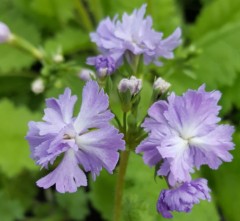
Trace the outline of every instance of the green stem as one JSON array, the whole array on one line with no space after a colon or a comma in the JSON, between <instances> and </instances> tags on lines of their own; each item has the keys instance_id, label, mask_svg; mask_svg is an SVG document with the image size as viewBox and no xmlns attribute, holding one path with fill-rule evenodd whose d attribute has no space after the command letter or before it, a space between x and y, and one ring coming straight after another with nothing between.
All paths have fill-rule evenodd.
<instances>
[{"instance_id":1,"label":"green stem","mask_svg":"<svg viewBox=\"0 0 240 221\"><path fill-rule=\"evenodd\" d=\"M117 180L115 195L114 211L113 217L113 221L119 221L121 216L122 205L122 201L124 185L125 177L130 152L131 151L126 148L126 150L122 152L120 158L119 171L118 175ZM126 143L126 147L128 143L127 136L127 114L125 111L123 114L123 131Z\"/></svg>"},{"instance_id":2,"label":"green stem","mask_svg":"<svg viewBox=\"0 0 240 221\"><path fill-rule=\"evenodd\" d=\"M123 114L123 131L125 140L127 143L127 139L125 138L127 138L126 134L127 130L127 114L125 111Z\"/></svg>"},{"instance_id":3,"label":"green stem","mask_svg":"<svg viewBox=\"0 0 240 221\"><path fill-rule=\"evenodd\" d=\"M29 42L22 38L18 36L14 35L12 35L9 41L9 44L12 45L33 55L36 59L41 60L42 60L44 56L42 52Z\"/></svg>"},{"instance_id":4,"label":"green stem","mask_svg":"<svg viewBox=\"0 0 240 221\"><path fill-rule=\"evenodd\" d=\"M93 29L92 23L88 14L83 4L82 5L82 0L74 0L75 6L77 10L80 17L81 17L82 23L83 24L85 29L88 31L92 31Z\"/></svg>"},{"instance_id":5,"label":"green stem","mask_svg":"<svg viewBox=\"0 0 240 221\"><path fill-rule=\"evenodd\" d=\"M119 167L119 171L117 181L115 196L114 210L113 219L115 221L119 221L120 219L122 207L122 201L124 185L125 176L128 162L130 151L128 150L121 152L120 164Z\"/></svg>"},{"instance_id":6,"label":"green stem","mask_svg":"<svg viewBox=\"0 0 240 221\"><path fill-rule=\"evenodd\" d=\"M120 130L121 132L123 129L123 128L119 119L116 114L112 111L112 113L116 116L114 118L116 122L117 123Z\"/></svg>"}]
</instances>

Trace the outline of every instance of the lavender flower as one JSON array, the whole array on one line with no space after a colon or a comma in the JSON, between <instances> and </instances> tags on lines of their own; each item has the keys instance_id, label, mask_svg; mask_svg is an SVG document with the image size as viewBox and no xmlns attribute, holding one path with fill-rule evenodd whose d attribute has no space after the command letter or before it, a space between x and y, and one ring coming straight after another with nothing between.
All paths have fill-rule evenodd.
<instances>
[{"instance_id":1,"label":"lavender flower","mask_svg":"<svg viewBox=\"0 0 240 221\"><path fill-rule=\"evenodd\" d=\"M177 96L173 93L169 96L167 101L158 101L151 106L148 112L149 116L142 125L149 135L136 149L137 153L143 152L143 158L146 164L152 166L162 161L162 164L158 172L158 175L168 176L168 180L171 186L174 186L176 182L183 182L192 180L190 174L195 168L199 169L201 165L207 165L213 169L217 169L223 160L227 162L232 161L232 156L228 151L233 149L234 145L232 142L232 135L234 128L228 125L218 125L220 119L218 115L220 108L217 104L221 96L219 91L206 92L204 84L197 91L189 90L182 96Z\"/></svg>"},{"instance_id":2,"label":"lavender flower","mask_svg":"<svg viewBox=\"0 0 240 221\"><path fill-rule=\"evenodd\" d=\"M210 195L209 194L210 190L207 185L207 180L205 179L197 179L190 182L186 182L176 188L168 190L162 190L159 197L157 204L157 209L159 213L161 213L164 218L171 218L173 217L170 211L186 212L190 212L194 204L198 204L201 200L206 200L210 201L211 199Z\"/></svg>"},{"instance_id":3,"label":"lavender flower","mask_svg":"<svg viewBox=\"0 0 240 221\"><path fill-rule=\"evenodd\" d=\"M10 37L11 33L8 27L5 23L0 22L0 43L4 43L4 42L8 41L8 40Z\"/></svg>"},{"instance_id":4,"label":"lavender flower","mask_svg":"<svg viewBox=\"0 0 240 221\"><path fill-rule=\"evenodd\" d=\"M63 159L56 169L46 176L37 181L38 187L48 188L55 184L58 192L75 192L79 186L87 186L87 179L85 174L79 167L80 164L84 170L91 173L94 180L103 167L110 173L113 171L119 158L118 150L123 150L124 146L123 135L118 133L117 129L110 125L109 121L113 118L113 114L107 109L109 105L108 101L108 97L103 90L99 90L98 83L89 80L83 90L82 103L80 111L76 118L73 117L73 110L77 97L71 95L71 90L67 88L62 96L61 94L58 99L51 98L46 100L47 107L42 122L29 122L29 130L26 138L30 144L31 150L31 157L35 160L38 165L47 168L49 164L53 164L60 155L63 155Z\"/></svg>"},{"instance_id":5,"label":"lavender flower","mask_svg":"<svg viewBox=\"0 0 240 221\"><path fill-rule=\"evenodd\" d=\"M111 74L115 71L116 67L115 61L114 60L111 56L107 56L99 55L100 56L93 57L89 57L87 60L87 64L92 65L94 65L97 71L98 77L104 77Z\"/></svg>"},{"instance_id":6,"label":"lavender flower","mask_svg":"<svg viewBox=\"0 0 240 221\"><path fill-rule=\"evenodd\" d=\"M158 60L161 56L168 59L173 58L173 51L181 42L180 38L181 34L180 28L177 28L172 35L165 39L162 39L163 35L161 32L157 32L152 29L152 19L149 15L144 19L144 15L146 11L146 3L138 10L134 10L131 15L124 13L122 17L122 21L118 20L116 15L112 21L109 17L100 22L96 32L90 34L92 42L95 42L102 54L113 57L113 58L119 66L122 63L123 57L126 53L130 53L136 55L144 55L144 63L147 64L153 62L158 65L163 64Z\"/></svg>"}]
</instances>

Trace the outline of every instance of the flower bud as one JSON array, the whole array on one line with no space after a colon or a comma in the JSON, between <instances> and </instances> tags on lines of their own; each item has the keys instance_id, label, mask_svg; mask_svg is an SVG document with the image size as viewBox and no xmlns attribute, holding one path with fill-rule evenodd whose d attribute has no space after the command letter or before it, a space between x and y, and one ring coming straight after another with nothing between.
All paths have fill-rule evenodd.
<instances>
[{"instance_id":1,"label":"flower bud","mask_svg":"<svg viewBox=\"0 0 240 221\"><path fill-rule=\"evenodd\" d=\"M85 80L83 81L88 81L96 78L96 76L94 72L92 70L88 69L82 69L78 75L80 79Z\"/></svg>"},{"instance_id":2,"label":"flower bud","mask_svg":"<svg viewBox=\"0 0 240 221\"><path fill-rule=\"evenodd\" d=\"M121 80L118 86L118 89L120 93L122 92L126 92L128 90L130 91L131 95L135 95L139 93L139 92L142 88L142 81L141 79L137 79L135 76L131 76L130 80L125 78Z\"/></svg>"},{"instance_id":3,"label":"flower bud","mask_svg":"<svg viewBox=\"0 0 240 221\"><path fill-rule=\"evenodd\" d=\"M57 63L60 63L64 61L64 58L62 54L57 54L53 56L53 61Z\"/></svg>"},{"instance_id":4,"label":"flower bud","mask_svg":"<svg viewBox=\"0 0 240 221\"><path fill-rule=\"evenodd\" d=\"M45 89L45 87L43 79L39 78L35 80L34 80L31 85L31 90L36 94L38 94L42 93Z\"/></svg>"},{"instance_id":5,"label":"flower bud","mask_svg":"<svg viewBox=\"0 0 240 221\"><path fill-rule=\"evenodd\" d=\"M99 55L100 56L92 57L88 58L87 60L87 64L92 65L94 65L97 71L97 74L99 78L103 78L107 76L107 75L111 75L116 69L116 65L115 61L111 56L107 56Z\"/></svg>"},{"instance_id":6,"label":"flower bud","mask_svg":"<svg viewBox=\"0 0 240 221\"><path fill-rule=\"evenodd\" d=\"M3 43L8 41L11 35L11 33L7 25L1 22L0 23L0 43Z\"/></svg>"},{"instance_id":7,"label":"flower bud","mask_svg":"<svg viewBox=\"0 0 240 221\"><path fill-rule=\"evenodd\" d=\"M160 77L154 82L153 87L155 91L156 89L159 93L163 94L168 91L169 87L170 89L171 84Z\"/></svg>"},{"instance_id":8,"label":"flower bud","mask_svg":"<svg viewBox=\"0 0 240 221\"><path fill-rule=\"evenodd\" d=\"M121 80L118 86L119 95L120 101L121 99L122 110L125 112L127 112L131 110L134 112L135 109L136 111L140 100L140 95L139 93L142 88L142 80L137 78L133 76L132 75L130 79L127 79L125 78Z\"/></svg>"}]
</instances>

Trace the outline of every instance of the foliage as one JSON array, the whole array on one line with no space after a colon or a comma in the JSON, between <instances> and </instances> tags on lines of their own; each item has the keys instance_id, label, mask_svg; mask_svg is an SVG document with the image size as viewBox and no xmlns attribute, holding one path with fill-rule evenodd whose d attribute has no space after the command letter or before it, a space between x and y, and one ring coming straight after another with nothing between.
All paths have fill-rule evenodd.
<instances>
[{"instance_id":1,"label":"foliage","mask_svg":"<svg viewBox=\"0 0 240 221\"><path fill-rule=\"evenodd\" d=\"M0 131L1 146L0 151L0 202L5 202L0 204L0 220L6 221L17 220L35 221L60 220L112 220L113 213L114 196L117 172L111 175L103 170L95 182L89 177L89 189L80 189L77 193L63 195L50 190L40 190L35 185L36 180L43 175L31 160L29 148L24 138L27 131L27 123L31 120L40 120L44 106L43 102L45 98L58 95L66 87L70 87L74 94L78 94L77 112L81 103L81 93L84 83L77 77L81 69L87 67L85 63L87 57L97 54L96 48L90 41L89 32L94 31L100 20L108 16L113 18L115 14L129 13L135 8L140 7L144 2L148 4L147 12L152 15L154 28L163 32L166 37L179 25L183 31L182 45L175 52L175 58L164 62L164 66L158 67L151 65L144 67L145 78L149 81L144 82L137 120L141 121L146 115L152 93L151 88L155 76L162 76L172 84L172 90L179 94L190 88L196 88L204 82L209 90L218 89L222 92L222 106L221 115L228 121L236 126L236 132L234 138L236 149L232 152L234 156L233 162L222 166L219 171L210 171L205 168L200 172L210 180L211 194L213 199L211 203L202 202L194 207L192 212L188 214L175 214L173 219L178 221L225 220L238 221L238 207L240 203L240 195L238 190L240 161L238 150L240 143L239 113L240 107L240 0L201 0L202 7L194 22L189 23L184 16L184 9L179 1L169 0L128 0L91 0L87 1L79 0L0 0L0 21L7 23L12 32L33 44L47 58L45 62L33 56L27 51L8 44L0 44L0 114L1 118ZM164 180L157 178L154 182L154 171L143 164L142 158L131 152L127 173L123 199L123 211L122 220L127 221L164 220L156 211L156 202L161 189L166 187ZM118 98L114 92L110 96L110 105L115 114L121 119L122 115ZM44 79L45 89L42 94L34 94L30 85L38 78ZM120 80L119 76L113 76L115 89ZM59 62L54 60L55 55L61 55L64 59ZM93 217L92 212L96 213L98 217Z\"/></svg>"}]
</instances>

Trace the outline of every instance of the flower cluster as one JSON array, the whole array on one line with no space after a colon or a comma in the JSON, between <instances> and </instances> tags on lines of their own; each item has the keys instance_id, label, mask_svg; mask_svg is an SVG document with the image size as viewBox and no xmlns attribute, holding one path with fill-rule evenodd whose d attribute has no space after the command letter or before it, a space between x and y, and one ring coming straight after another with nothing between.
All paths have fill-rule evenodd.
<instances>
[{"instance_id":1,"label":"flower cluster","mask_svg":"<svg viewBox=\"0 0 240 221\"><path fill-rule=\"evenodd\" d=\"M136 149L137 153L143 152L143 156L144 162L150 166L161 164L157 174L161 176L166 176L169 184L174 189L169 191L165 190L160 194L160 198L158 204L158 210L164 217L169 217L169 210L185 211L186 212L190 211L192 205L200 201L196 199L209 199L208 190L205 181L201 182L191 181L191 173L193 173L195 168L199 169L201 165L207 165L213 169L217 169L223 161L229 162L232 160L232 156L228 151L233 149L234 145L232 142L232 135L234 128L228 125L219 125L220 118L218 116L220 108L217 104L221 96L220 91L206 92L203 84L197 91L189 90L182 96L178 96L173 93L168 97L167 101L158 101L151 106L148 112L149 116L142 125L149 135ZM189 202L185 210L184 203L177 203L178 199L183 199L179 202ZM192 200L188 195L191 189Z\"/></svg>"},{"instance_id":2,"label":"flower cluster","mask_svg":"<svg viewBox=\"0 0 240 221\"><path fill-rule=\"evenodd\" d=\"M72 115L77 96L71 96L71 90L67 88L62 96L61 94L58 99L51 98L46 100L47 107L44 112L43 122L29 122L29 130L26 138L30 144L31 150L31 157L35 160L38 165L47 168L49 164L53 164L60 155L63 157L60 164L56 168L56 169L46 176L40 179L37 183L38 187L48 188L55 184L58 192L75 192L79 186L87 186L87 179L82 170L91 173L94 180L103 167L110 173L114 170L119 158L118 150L124 150L125 144L117 129L110 125L109 121L113 118L113 114L108 109L108 96L101 90L96 82L89 80L83 90L82 103L80 111L75 119ZM82 169L78 166L81 165Z\"/></svg>"},{"instance_id":3,"label":"flower cluster","mask_svg":"<svg viewBox=\"0 0 240 221\"><path fill-rule=\"evenodd\" d=\"M181 96L168 92L171 84L159 77L155 80L152 89L151 106L148 111L148 117L139 120L138 112L145 84L143 73L137 73L140 69L140 62L148 64L153 62L157 65L162 65L160 58L173 59L173 50L180 44L181 29L177 28L169 37L163 39L163 33L152 30L152 20L150 16L145 17L146 4L131 14L124 13L121 20L107 18L102 21L95 32L91 34L91 40L96 43L101 54L87 59L87 64L92 65L96 68L96 74L90 70L84 69L79 73L79 77L87 82L83 89L81 111L73 118L73 112L77 97L71 95L71 91L68 87L58 99L52 98L46 100L46 107L42 121L29 123L29 130L26 137L31 148L31 156L38 165L47 169L51 164L55 169L44 177L37 181L38 186L46 189L55 185L58 192L75 192L79 186L87 186L87 175L83 172L90 172L94 181L104 167L111 174L119 160L119 149L127 151L123 154L126 160L132 149L138 154L142 153L145 164L156 167L158 176L164 177L170 189L161 190L157 203L157 210L164 218L172 218L171 211L190 212L193 206L203 200L210 200L210 190L207 184L207 180L202 178L192 180L191 174L203 165L207 165L212 169L216 169L224 162L230 162L233 156L228 152L233 149L232 135L235 129L231 126L219 124L220 119L218 115L221 108L218 104L222 94L218 91L207 92L204 84L197 90L189 90ZM119 82L118 87L118 97L113 95L121 104L122 112L115 112L123 117L115 116L116 123L123 134L109 122L115 117L109 109L109 100L104 91L112 93L116 78ZM0 22L0 43L6 41L10 34L9 29ZM42 93L45 89L44 83L40 78L32 84L32 90L36 93ZM118 183L115 196L117 203L121 202L123 183ZM121 168L121 163L125 161L120 161L120 179L116 182L124 182L125 165ZM122 76L112 76L119 66L124 64Z\"/></svg>"},{"instance_id":4,"label":"flower cluster","mask_svg":"<svg viewBox=\"0 0 240 221\"><path fill-rule=\"evenodd\" d=\"M117 66L121 65L125 55L127 60L132 55L143 55L145 65L154 62L157 66L162 64L159 60L160 56L167 59L173 58L173 51L181 42L180 38L181 34L180 28L177 28L172 35L165 39L162 39L163 33L154 31L152 28L152 19L150 16L144 17L146 10L146 3L138 10L134 10L131 15L124 13L122 17L122 21L118 20L116 15L112 21L109 17L100 22L100 23L95 33L91 33L91 40L96 43L101 53L107 56L111 56L116 62Z\"/></svg>"}]
</instances>

